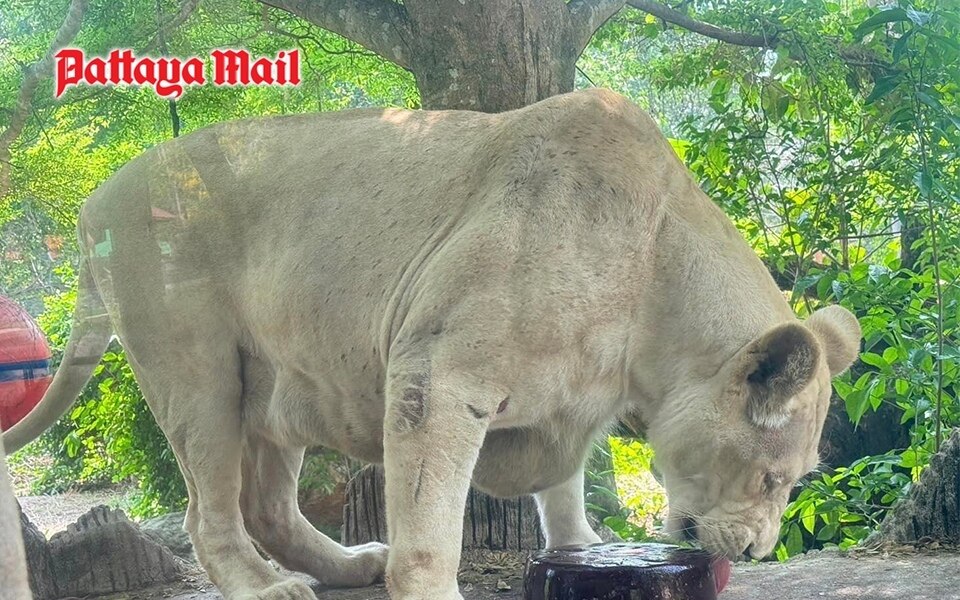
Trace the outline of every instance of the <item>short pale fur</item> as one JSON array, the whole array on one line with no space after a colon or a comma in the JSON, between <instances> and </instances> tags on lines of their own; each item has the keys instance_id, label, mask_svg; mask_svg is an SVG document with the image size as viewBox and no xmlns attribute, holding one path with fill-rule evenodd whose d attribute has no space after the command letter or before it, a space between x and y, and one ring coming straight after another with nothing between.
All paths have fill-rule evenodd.
<instances>
[{"instance_id":1,"label":"short pale fur","mask_svg":"<svg viewBox=\"0 0 960 600\"><path fill-rule=\"evenodd\" d=\"M20 526L20 517L8 474L2 439L0 439L0 600L28 600L32 597L28 583L24 549Z\"/></svg>"},{"instance_id":2,"label":"short pale fur","mask_svg":"<svg viewBox=\"0 0 960 600\"><path fill-rule=\"evenodd\" d=\"M131 162L94 193L83 208L78 232L84 252L77 322L62 368L39 410L7 435L14 448L39 434L73 401L115 330L124 345L148 403L179 459L191 495L186 525L202 563L227 599L313 598L306 586L275 573L258 555L247 533L284 565L332 584L364 585L384 575L396 600L456 600L461 521L469 482L500 496L535 493L550 546L598 541L583 515L582 464L594 438L627 412L647 424L670 497L674 532L689 512L706 547L728 555L769 553L790 484L813 465L833 374L851 362L857 349L856 320L841 309L818 312L816 329L799 323L767 272L724 214L704 196L649 117L622 96L599 89L558 96L520 110L499 114L377 110L253 119L216 125L159 146ZM304 447L320 444L385 466L390 551L377 544L344 549L310 527L296 507L296 482ZM786 326L798 348L771 345L766 332ZM791 372L808 380L787 382Z\"/></svg>"}]
</instances>

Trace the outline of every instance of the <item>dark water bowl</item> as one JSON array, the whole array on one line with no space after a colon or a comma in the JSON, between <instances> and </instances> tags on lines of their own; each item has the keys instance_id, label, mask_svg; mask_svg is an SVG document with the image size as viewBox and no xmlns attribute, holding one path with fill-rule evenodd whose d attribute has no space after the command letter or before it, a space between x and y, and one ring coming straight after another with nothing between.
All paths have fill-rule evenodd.
<instances>
[{"instance_id":1,"label":"dark water bowl","mask_svg":"<svg viewBox=\"0 0 960 600\"><path fill-rule=\"evenodd\" d=\"M642 544L614 543L540 551L531 556L527 563L524 581L524 600L715 600L729 578L729 563L724 560L716 560L706 552L664 544Z\"/></svg>"}]
</instances>

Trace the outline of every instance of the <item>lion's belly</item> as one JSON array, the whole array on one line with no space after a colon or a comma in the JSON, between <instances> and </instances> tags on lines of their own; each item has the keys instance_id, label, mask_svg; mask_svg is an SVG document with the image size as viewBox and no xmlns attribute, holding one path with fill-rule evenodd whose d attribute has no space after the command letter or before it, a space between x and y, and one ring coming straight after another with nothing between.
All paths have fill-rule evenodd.
<instances>
[{"instance_id":1,"label":"lion's belly","mask_svg":"<svg viewBox=\"0 0 960 600\"><path fill-rule=\"evenodd\" d=\"M549 423L547 427L497 430L492 430L488 432L473 474L473 483L477 488L494 496L511 497L539 492L569 480L581 467L585 456L599 429L574 422ZM557 436L547 429L562 430L561 436Z\"/></svg>"},{"instance_id":2,"label":"lion's belly","mask_svg":"<svg viewBox=\"0 0 960 600\"><path fill-rule=\"evenodd\" d=\"M384 400L382 392L382 377L375 368L362 369L360 375L343 368L327 370L321 374L310 374L284 363L245 352L243 364L244 374L244 418L246 427L283 445L307 446L324 446L368 462L382 462Z\"/></svg>"}]
</instances>

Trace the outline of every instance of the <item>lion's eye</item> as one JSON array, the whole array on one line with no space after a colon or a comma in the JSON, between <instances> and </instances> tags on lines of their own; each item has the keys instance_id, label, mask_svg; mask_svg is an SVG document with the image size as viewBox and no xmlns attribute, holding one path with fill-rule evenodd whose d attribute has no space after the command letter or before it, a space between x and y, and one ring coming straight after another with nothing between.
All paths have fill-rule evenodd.
<instances>
[{"instance_id":1,"label":"lion's eye","mask_svg":"<svg viewBox=\"0 0 960 600\"><path fill-rule=\"evenodd\" d=\"M770 492L780 488L783 484L784 480L781 474L771 472L767 472L764 476L763 485L765 492Z\"/></svg>"}]
</instances>

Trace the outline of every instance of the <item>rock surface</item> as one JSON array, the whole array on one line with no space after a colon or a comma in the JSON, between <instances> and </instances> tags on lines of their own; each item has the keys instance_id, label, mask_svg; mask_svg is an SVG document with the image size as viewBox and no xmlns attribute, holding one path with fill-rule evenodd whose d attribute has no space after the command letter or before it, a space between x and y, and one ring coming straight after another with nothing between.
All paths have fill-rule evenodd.
<instances>
[{"instance_id":1,"label":"rock surface","mask_svg":"<svg viewBox=\"0 0 960 600\"><path fill-rule=\"evenodd\" d=\"M175 556L188 561L196 562L194 551L189 536L183 527L185 512L180 511L145 520L139 523L140 530L148 537L157 543L171 551Z\"/></svg>"}]
</instances>

